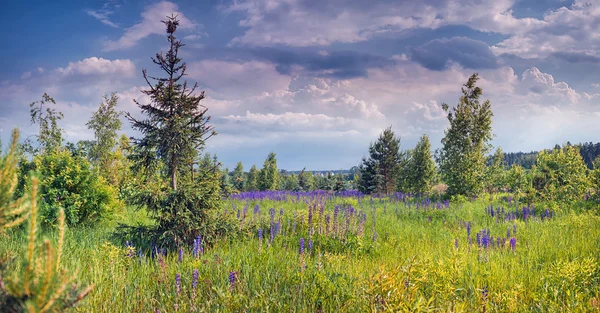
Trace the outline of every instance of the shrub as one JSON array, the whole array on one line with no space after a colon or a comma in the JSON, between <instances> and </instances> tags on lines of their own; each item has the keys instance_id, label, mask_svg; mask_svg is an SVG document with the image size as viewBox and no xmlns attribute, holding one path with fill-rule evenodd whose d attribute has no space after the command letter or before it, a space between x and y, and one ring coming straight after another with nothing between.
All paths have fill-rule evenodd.
<instances>
[{"instance_id":1,"label":"shrub","mask_svg":"<svg viewBox=\"0 0 600 313\"><path fill-rule=\"evenodd\" d=\"M42 218L45 223L53 224L58 217L59 210L63 207L68 225L75 225L92 222L112 215L121 205L117 198L117 191L111 186L96 172L92 168L89 162L79 156L73 156L69 151L59 150L36 156L34 160L34 168L40 175L41 213Z\"/></svg>"},{"instance_id":2,"label":"shrub","mask_svg":"<svg viewBox=\"0 0 600 313\"><path fill-rule=\"evenodd\" d=\"M589 186L589 182L586 175L587 168L577 148L572 146L568 146L548 151L541 151L538 155L536 161L536 166L533 170L533 187L536 189L538 197L543 200L554 200L571 202L582 199L588 190Z\"/></svg>"}]
</instances>

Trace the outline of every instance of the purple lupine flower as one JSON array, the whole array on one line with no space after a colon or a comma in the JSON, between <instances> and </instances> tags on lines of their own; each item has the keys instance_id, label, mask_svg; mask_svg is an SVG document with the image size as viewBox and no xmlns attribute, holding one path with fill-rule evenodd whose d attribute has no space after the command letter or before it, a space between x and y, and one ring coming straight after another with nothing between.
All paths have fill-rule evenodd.
<instances>
[{"instance_id":1,"label":"purple lupine flower","mask_svg":"<svg viewBox=\"0 0 600 313\"><path fill-rule=\"evenodd\" d=\"M229 278L230 288L232 292L235 290L236 272L232 271L230 271Z\"/></svg>"},{"instance_id":2,"label":"purple lupine flower","mask_svg":"<svg viewBox=\"0 0 600 313\"><path fill-rule=\"evenodd\" d=\"M513 236L510 240L510 245L512 250L515 251L516 249L516 238L514 237Z\"/></svg>"},{"instance_id":3,"label":"purple lupine flower","mask_svg":"<svg viewBox=\"0 0 600 313\"><path fill-rule=\"evenodd\" d=\"M180 293L181 291L181 276L178 272L176 275L176 289L177 293Z\"/></svg>"},{"instance_id":4,"label":"purple lupine flower","mask_svg":"<svg viewBox=\"0 0 600 313\"><path fill-rule=\"evenodd\" d=\"M471 234L471 222L468 222L467 225L467 234L469 238Z\"/></svg>"},{"instance_id":5,"label":"purple lupine flower","mask_svg":"<svg viewBox=\"0 0 600 313\"><path fill-rule=\"evenodd\" d=\"M304 254L304 244L305 242L304 238L300 238L299 245L299 254L302 255Z\"/></svg>"},{"instance_id":6,"label":"purple lupine flower","mask_svg":"<svg viewBox=\"0 0 600 313\"><path fill-rule=\"evenodd\" d=\"M254 208L253 214L256 215L260 213L260 209L258 204L256 204Z\"/></svg>"},{"instance_id":7,"label":"purple lupine flower","mask_svg":"<svg viewBox=\"0 0 600 313\"><path fill-rule=\"evenodd\" d=\"M246 218L247 214L248 207L248 203L247 201L243 209L243 218Z\"/></svg>"},{"instance_id":8,"label":"purple lupine flower","mask_svg":"<svg viewBox=\"0 0 600 313\"><path fill-rule=\"evenodd\" d=\"M192 282L192 286L193 290L196 290L198 283L199 273L198 269L194 269L193 273Z\"/></svg>"},{"instance_id":9,"label":"purple lupine flower","mask_svg":"<svg viewBox=\"0 0 600 313\"><path fill-rule=\"evenodd\" d=\"M309 253L312 252L313 247L313 243L312 239L309 239L308 244L308 249Z\"/></svg>"},{"instance_id":10,"label":"purple lupine flower","mask_svg":"<svg viewBox=\"0 0 600 313\"><path fill-rule=\"evenodd\" d=\"M457 250L459 246L458 238L455 238L454 245Z\"/></svg>"},{"instance_id":11,"label":"purple lupine flower","mask_svg":"<svg viewBox=\"0 0 600 313\"><path fill-rule=\"evenodd\" d=\"M194 239L193 246L192 255L195 259L196 258L198 257L199 247L198 242L198 238Z\"/></svg>"},{"instance_id":12,"label":"purple lupine flower","mask_svg":"<svg viewBox=\"0 0 600 313\"><path fill-rule=\"evenodd\" d=\"M180 264L183 260L183 248L180 248L179 252L178 261Z\"/></svg>"},{"instance_id":13,"label":"purple lupine flower","mask_svg":"<svg viewBox=\"0 0 600 313\"><path fill-rule=\"evenodd\" d=\"M262 241L263 237L263 232L262 228L259 227L258 230L258 237L259 241Z\"/></svg>"}]
</instances>

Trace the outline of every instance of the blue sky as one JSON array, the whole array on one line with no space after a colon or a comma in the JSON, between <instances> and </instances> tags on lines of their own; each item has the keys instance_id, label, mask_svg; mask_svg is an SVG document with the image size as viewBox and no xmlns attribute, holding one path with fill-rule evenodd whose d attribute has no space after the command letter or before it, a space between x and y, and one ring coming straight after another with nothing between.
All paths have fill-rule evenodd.
<instances>
[{"instance_id":1,"label":"blue sky","mask_svg":"<svg viewBox=\"0 0 600 313\"><path fill-rule=\"evenodd\" d=\"M91 139L93 134L84 126L106 93L117 92L120 98L118 109L140 115L133 100L149 101L140 91L145 86L140 72L145 68L152 74L161 74L149 58L167 47L164 27L160 22L166 15L179 14L182 23L176 34L186 45L180 52L188 66L188 81L198 83L208 98L204 100L219 135L207 141L207 150L216 154L231 169L240 159L248 169L253 163L259 166L270 151L277 152L279 167L291 170L348 168L359 163L368 146L389 124L402 139L401 148L413 148L421 134L429 134L434 148L439 147L447 121L441 109L441 103L457 104L461 86L473 72L479 72L485 97L491 100L494 113L494 145L508 151L531 151L566 142L600 141L600 1L433 0L417 1L268 0L202 1L114 1L13 1L4 4L0 14L3 47L0 51L0 126L4 143L11 129L18 126L27 137L36 132L29 122L29 103L39 99L45 91L54 97L65 117L61 123L68 141ZM125 120L123 132L136 136Z\"/></svg>"}]
</instances>

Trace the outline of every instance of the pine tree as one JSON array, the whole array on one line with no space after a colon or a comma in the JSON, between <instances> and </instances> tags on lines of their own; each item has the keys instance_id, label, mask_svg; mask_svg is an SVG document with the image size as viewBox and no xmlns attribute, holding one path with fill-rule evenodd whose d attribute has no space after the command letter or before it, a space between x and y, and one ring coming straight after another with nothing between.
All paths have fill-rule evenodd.
<instances>
[{"instance_id":1,"label":"pine tree","mask_svg":"<svg viewBox=\"0 0 600 313\"><path fill-rule=\"evenodd\" d=\"M259 172L256 166L257 165L253 165L250 170L248 174L247 180L246 180L244 188L245 191L254 191L258 190L258 186Z\"/></svg>"},{"instance_id":2,"label":"pine tree","mask_svg":"<svg viewBox=\"0 0 600 313\"><path fill-rule=\"evenodd\" d=\"M407 175L409 190L416 193L423 194L429 192L433 184L436 172L435 165L431 153L431 145L427 135L423 135L413 151L412 151L410 160L408 162L407 171Z\"/></svg>"},{"instance_id":3,"label":"pine tree","mask_svg":"<svg viewBox=\"0 0 600 313\"><path fill-rule=\"evenodd\" d=\"M263 167L259 174L258 182L258 186L260 190L277 190L279 186L279 174L277 166L276 154L272 151L265 160Z\"/></svg>"},{"instance_id":4,"label":"pine tree","mask_svg":"<svg viewBox=\"0 0 600 313\"><path fill-rule=\"evenodd\" d=\"M192 88L188 88L187 81L180 82L185 75L186 65L178 55L180 48L185 46L173 36L179 24L176 16L170 16L165 22L170 48L166 55L159 53L151 60L166 73L166 77L159 78L150 76L143 70L143 76L150 89L142 92L151 97L151 103L143 104L136 102L148 119L138 120L128 113L127 117L132 123L133 128L139 131L145 136L141 139L136 139L135 143L143 149L155 152L157 158L164 164L171 183L171 188L177 191L177 176L184 171L183 166L189 166L193 169L193 163L200 149L204 147L205 140L216 134L212 126L208 125L210 118L206 113L208 109L199 103L204 97L204 91L195 96L196 83ZM153 157L155 153L145 153L146 158ZM149 79L155 80L156 82L153 86Z\"/></svg>"},{"instance_id":5,"label":"pine tree","mask_svg":"<svg viewBox=\"0 0 600 313\"><path fill-rule=\"evenodd\" d=\"M491 104L488 99L482 103L479 100L483 90L475 85L479 78L477 74L473 74L464 85L458 105L451 110L445 102L442 106L447 115L450 126L445 132L445 136L442 140L443 147L438 151L437 160L443 177L448 186L448 194L453 195L476 195L482 191L484 186L484 180L486 156L490 149L489 142L492 138L492 115Z\"/></svg>"},{"instance_id":6,"label":"pine tree","mask_svg":"<svg viewBox=\"0 0 600 313\"><path fill-rule=\"evenodd\" d=\"M400 138L396 137L390 126L384 130L375 143L371 143L369 149L369 158L363 158L360 168L360 175L359 190L364 193L393 193L396 189L397 183L401 168L401 164L403 159L403 155L400 151Z\"/></svg>"}]
</instances>

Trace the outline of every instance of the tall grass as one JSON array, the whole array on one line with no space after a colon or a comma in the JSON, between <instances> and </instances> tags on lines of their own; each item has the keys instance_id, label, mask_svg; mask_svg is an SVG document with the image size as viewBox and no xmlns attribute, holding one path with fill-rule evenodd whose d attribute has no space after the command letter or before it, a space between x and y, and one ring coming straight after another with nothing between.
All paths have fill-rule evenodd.
<instances>
[{"instance_id":1,"label":"tall grass","mask_svg":"<svg viewBox=\"0 0 600 313\"><path fill-rule=\"evenodd\" d=\"M486 212L489 202L481 200L437 208L433 205L426 209L388 199L362 200L360 205L356 198L298 199L290 197L287 201L258 200L254 201L229 200L221 212L237 220L243 236L224 238L198 256L193 258L193 247L183 247L182 263L176 250L165 255L137 247L129 248L110 238L117 222L150 223L143 211L129 210L116 221L107 222L92 228L68 229L64 236L64 248L59 262L66 268L79 268L78 281L96 287L75 310L79 312L342 312L396 311L419 312L447 311L462 312L586 312L599 310L600 288L600 216L585 213L575 214L567 210L543 220L538 216L524 220L497 220ZM0 255L8 255L27 245L27 234L17 230L8 238L0 238ZM514 250L508 242L486 248L477 245L476 233L488 229L492 237L506 238L508 228L516 240ZM344 213L338 213L336 232L332 223L336 205L352 205L356 210L347 227ZM270 232L281 219L279 231L271 243ZM494 202L494 207L516 208L505 202ZM304 253L299 252L300 238L306 239ZM468 240L466 225L471 222L471 245ZM258 241L258 227L263 231L263 240ZM57 235L48 234L52 242L60 240ZM258 203L260 213L255 215L253 210ZM270 208L276 209L271 223ZM366 220L361 222L362 213L366 214ZM193 274L198 269L197 283ZM15 271L23 264L14 264ZM314 246L308 249L309 239ZM180 277L179 287L176 278L178 273ZM247 203L246 216L242 214Z\"/></svg>"}]
</instances>

